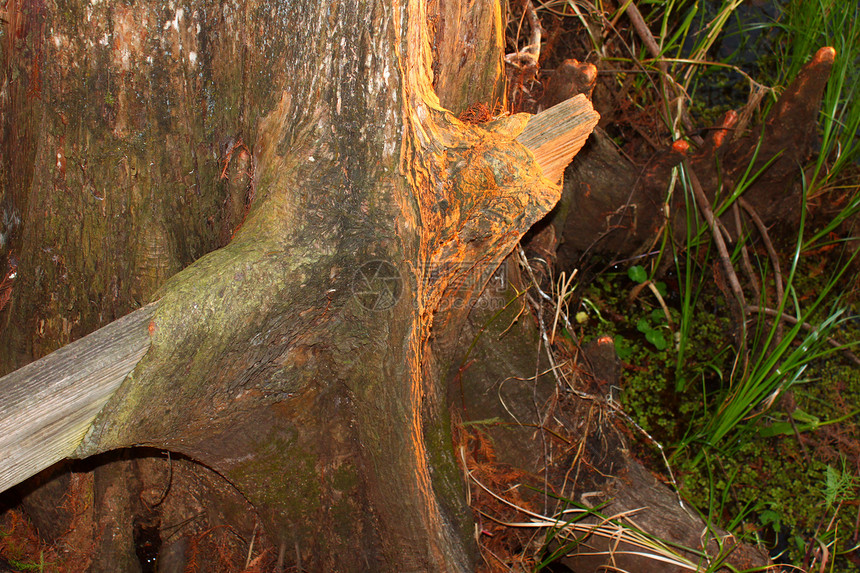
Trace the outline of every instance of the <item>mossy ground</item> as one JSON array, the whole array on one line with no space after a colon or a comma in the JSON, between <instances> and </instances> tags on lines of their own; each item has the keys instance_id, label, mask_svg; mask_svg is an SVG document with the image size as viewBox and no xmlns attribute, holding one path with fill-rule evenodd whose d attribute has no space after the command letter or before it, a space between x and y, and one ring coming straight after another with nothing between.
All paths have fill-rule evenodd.
<instances>
[{"instance_id":1,"label":"mossy ground","mask_svg":"<svg viewBox=\"0 0 860 573\"><path fill-rule=\"evenodd\" d=\"M684 497L710 521L750 541L764 544L779 561L801 567L808 564L812 551L838 537L837 551L847 553L835 563L839 571L860 571L851 550L856 544L860 486L857 475L860 464L860 433L856 424L860 410L860 369L839 352L809 365L798 382L759 417L744 421L730 443L708 448L701 433L708 419L717 411L730 387L738 334L727 303L712 281L703 277L704 287L692 310L694 320L683 361L678 362L678 337L672 333L654 295L644 288L632 302L628 296L637 284L628 277L627 268L599 274L583 295L600 313L600 319L592 309L585 330L596 336L611 334L624 367L619 395L623 408L636 423L667 448ZM815 298L829 274L820 270L835 259L835 253L824 262L819 254L801 259L794 285L802 305ZM855 275L851 274L833 291L850 315L856 315L859 309ZM846 321L836 332L842 343L860 340L860 325L856 319ZM644 319L651 328L663 330L670 343L662 350L645 338L641 324ZM680 322L679 297L670 277L666 295L674 325ZM644 440L636 450L640 458L652 457L655 472L665 471L655 449ZM826 312L821 312L815 319L824 320Z\"/></svg>"}]
</instances>

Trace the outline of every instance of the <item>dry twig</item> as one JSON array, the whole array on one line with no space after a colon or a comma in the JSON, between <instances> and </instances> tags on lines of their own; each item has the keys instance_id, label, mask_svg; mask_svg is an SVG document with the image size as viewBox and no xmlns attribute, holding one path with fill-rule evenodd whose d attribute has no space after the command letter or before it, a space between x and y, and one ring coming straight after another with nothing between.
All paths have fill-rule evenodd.
<instances>
[{"instance_id":1,"label":"dry twig","mask_svg":"<svg viewBox=\"0 0 860 573\"><path fill-rule=\"evenodd\" d=\"M713 239L718 250L721 265L728 278L732 290L737 300L741 324L745 325L745 312L747 307L745 296L734 268L717 219L712 209L708 198L688 159L684 159L683 163L690 178L691 185L695 196L697 205L711 230ZM745 341L745 326L744 331L742 341Z\"/></svg>"}]
</instances>

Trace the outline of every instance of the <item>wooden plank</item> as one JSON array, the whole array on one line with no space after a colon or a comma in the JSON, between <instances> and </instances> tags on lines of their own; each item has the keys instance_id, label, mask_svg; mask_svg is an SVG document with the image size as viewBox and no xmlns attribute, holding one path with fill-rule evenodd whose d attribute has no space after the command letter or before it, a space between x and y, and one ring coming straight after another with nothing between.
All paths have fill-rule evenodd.
<instances>
[{"instance_id":1,"label":"wooden plank","mask_svg":"<svg viewBox=\"0 0 860 573\"><path fill-rule=\"evenodd\" d=\"M157 306L157 302L146 306L0 379L0 493L72 454L81 441L96 415L149 348L150 338L148 328Z\"/></svg>"},{"instance_id":2,"label":"wooden plank","mask_svg":"<svg viewBox=\"0 0 860 573\"><path fill-rule=\"evenodd\" d=\"M516 139L533 153L546 178L554 182L560 180L567 166L579 151L597 124L599 116L585 95L580 94L531 117L524 131Z\"/></svg>"}]
</instances>

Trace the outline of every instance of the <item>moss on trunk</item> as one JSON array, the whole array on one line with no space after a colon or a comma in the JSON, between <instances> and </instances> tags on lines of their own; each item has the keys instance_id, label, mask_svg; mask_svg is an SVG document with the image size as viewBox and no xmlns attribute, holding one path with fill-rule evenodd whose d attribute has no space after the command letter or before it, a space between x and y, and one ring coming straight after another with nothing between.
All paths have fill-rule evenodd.
<instances>
[{"instance_id":1,"label":"moss on trunk","mask_svg":"<svg viewBox=\"0 0 860 573\"><path fill-rule=\"evenodd\" d=\"M447 368L455 335L473 298L522 234L557 202L559 189L544 179L530 152L514 140L525 122L520 116L485 127L463 124L441 106L432 86L430 34L423 1L365 0L359 3L249 1L228 6L204 0L130 7L110 3L53 5L45 17L51 31L42 44L49 55L43 90L46 118L39 136L34 180L17 202L27 205L26 225L14 244L21 254L21 274L4 339L3 357L6 369L80 335L150 297L161 300L151 327L152 348L109 402L78 450L80 458L118 448L145 445L179 452L219 472L252 502L274 540L298 546L306 565L319 570L464 571L472 568L471 532L460 475L454 463L442 372ZM355 293L364 287L363 263L384 260L392 273L371 284L396 285L388 307L368 308ZM497 93L501 80L497 43L474 66L483 73L481 93ZM448 105L465 105L464 80L446 78ZM486 1L468 25L477 28L489 17L498 28L498 5Z\"/></svg>"}]
</instances>

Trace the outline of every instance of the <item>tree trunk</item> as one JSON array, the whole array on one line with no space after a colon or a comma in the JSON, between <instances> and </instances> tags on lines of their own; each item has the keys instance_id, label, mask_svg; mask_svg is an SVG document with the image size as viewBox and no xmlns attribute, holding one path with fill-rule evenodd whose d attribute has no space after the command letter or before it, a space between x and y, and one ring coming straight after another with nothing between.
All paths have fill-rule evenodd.
<instances>
[{"instance_id":1,"label":"tree trunk","mask_svg":"<svg viewBox=\"0 0 860 573\"><path fill-rule=\"evenodd\" d=\"M98 416L76 454L81 458L121 448L146 445L182 454L220 473L255 507L269 535L313 570L465 571L473 568L471 529L460 472L454 464L443 378L460 323L478 291L525 231L556 203L560 189L542 176L532 154L515 139L526 123L520 115L483 125L464 125L443 108L433 88L431 38L424 1L377 0L332 3L258 1L115 4L77 1L13 2L7 5L3 58L2 127L3 259L18 268L10 302L3 311L2 370L12 370L153 299L161 299L150 328L151 349ZM448 106L465 108L471 98L500 93L499 44L476 62L481 90L466 90L455 66L440 66ZM500 25L497 4L477 2L476 17L459 22L460 35L439 32L457 2L441 2L433 7L438 54L447 53L448 43Z\"/></svg>"}]
</instances>

